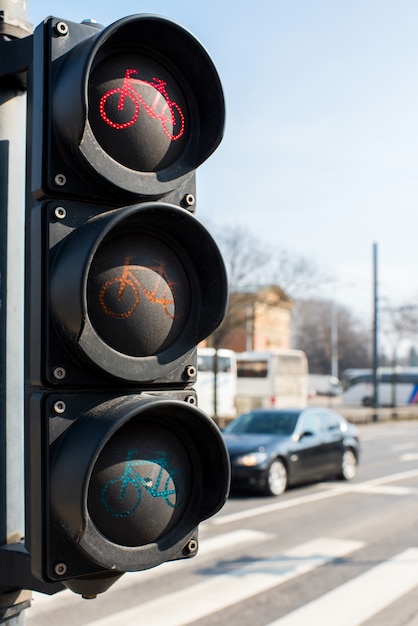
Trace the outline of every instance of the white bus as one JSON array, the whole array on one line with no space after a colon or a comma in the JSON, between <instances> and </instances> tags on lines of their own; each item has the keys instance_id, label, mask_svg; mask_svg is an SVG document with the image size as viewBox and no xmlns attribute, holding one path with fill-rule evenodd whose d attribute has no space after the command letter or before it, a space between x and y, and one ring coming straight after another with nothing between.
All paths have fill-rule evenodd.
<instances>
[{"instance_id":1,"label":"white bus","mask_svg":"<svg viewBox=\"0 0 418 626\"><path fill-rule=\"evenodd\" d=\"M236 417L237 413L236 401L237 387L237 379L236 358L235 351L224 349L217 349L217 356L216 393L216 415L221 421L230 420ZM198 406L204 411L212 417L215 417L214 363L215 352L215 348L198 348L197 354L198 368L197 381L195 387L198 398Z\"/></svg>"},{"instance_id":2,"label":"white bus","mask_svg":"<svg viewBox=\"0 0 418 626\"><path fill-rule=\"evenodd\" d=\"M384 407L408 405L418 403L418 367L405 367L387 368L383 367L377 369L378 395L378 405ZM342 403L350 405L373 406L374 396L373 373L372 369L348 369L343 372L342 377L343 388Z\"/></svg>"},{"instance_id":3,"label":"white bus","mask_svg":"<svg viewBox=\"0 0 418 626\"><path fill-rule=\"evenodd\" d=\"M300 350L282 349L267 351L251 351L237 354L237 404L238 412L242 413L258 407L298 408L307 406L308 394L308 361L305 353Z\"/></svg>"},{"instance_id":4,"label":"white bus","mask_svg":"<svg viewBox=\"0 0 418 626\"><path fill-rule=\"evenodd\" d=\"M342 384L338 378L331 375L313 374L309 374L308 383L309 381L309 392L311 396L328 397L336 397L341 395L343 390Z\"/></svg>"}]
</instances>

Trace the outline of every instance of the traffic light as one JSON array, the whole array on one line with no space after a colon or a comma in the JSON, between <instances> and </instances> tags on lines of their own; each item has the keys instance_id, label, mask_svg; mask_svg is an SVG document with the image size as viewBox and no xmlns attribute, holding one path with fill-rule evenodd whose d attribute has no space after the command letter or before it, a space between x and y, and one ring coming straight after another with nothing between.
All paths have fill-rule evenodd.
<instances>
[{"instance_id":1,"label":"traffic light","mask_svg":"<svg viewBox=\"0 0 418 626\"><path fill-rule=\"evenodd\" d=\"M195 217L195 172L221 142L224 124L224 98L217 71L202 45L180 25L156 15L137 15L120 20L106 28L49 17L34 31L33 64L29 76L28 99L27 303L26 432L27 544L35 578L52 585L58 582L87 597L105 591L123 572L147 569L166 561L193 556L198 549L198 524L221 509L229 489L229 459L217 425L195 405L196 348L223 320L228 297L225 267L215 241Z\"/></svg>"}]
</instances>

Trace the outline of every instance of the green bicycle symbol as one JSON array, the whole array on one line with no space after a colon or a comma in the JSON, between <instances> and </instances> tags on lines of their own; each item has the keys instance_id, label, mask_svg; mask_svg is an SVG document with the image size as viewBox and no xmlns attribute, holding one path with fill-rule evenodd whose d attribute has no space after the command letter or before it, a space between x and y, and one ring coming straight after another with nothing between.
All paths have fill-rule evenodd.
<instances>
[{"instance_id":1,"label":"green bicycle symbol","mask_svg":"<svg viewBox=\"0 0 418 626\"><path fill-rule=\"evenodd\" d=\"M135 448L127 453L125 469L122 475L111 479L104 485L101 494L101 501L106 511L114 517L126 517L132 514L140 504L142 496L142 489L145 489L153 498L162 498L168 506L172 508L177 507L180 503L177 498L178 494L178 488L175 478L176 471L171 468L164 452L158 452L159 458L149 460L133 459L134 455L138 452ZM160 468L155 481L144 469L154 470L156 465ZM138 470L133 468L144 468L142 476Z\"/></svg>"}]
</instances>

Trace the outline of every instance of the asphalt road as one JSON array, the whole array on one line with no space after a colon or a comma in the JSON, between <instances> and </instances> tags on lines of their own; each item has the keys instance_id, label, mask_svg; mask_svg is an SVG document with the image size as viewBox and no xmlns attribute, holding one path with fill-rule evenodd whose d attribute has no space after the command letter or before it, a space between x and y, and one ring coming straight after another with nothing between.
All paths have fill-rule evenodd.
<instances>
[{"instance_id":1,"label":"asphalt road","mask_svg":"<svg viewBox=\"0 0 418 626\"><path fill-rule=\"evenodd\" d=\"M201 525L199 554L194 559L166 564L146 572L125 575L113 588L95 600L84 600L67 591L52 597L35 594L31 609L26 610L26 625L31 626L118 626L122 625L181 626L188 624L203 626L223 625L234 626L418 626L418 422L370 424L360 427L362 438L362 458L357 479L350 483L333 481L291 489L279 498L233 496L217 516Z\"/></svg>"}]
</instances>

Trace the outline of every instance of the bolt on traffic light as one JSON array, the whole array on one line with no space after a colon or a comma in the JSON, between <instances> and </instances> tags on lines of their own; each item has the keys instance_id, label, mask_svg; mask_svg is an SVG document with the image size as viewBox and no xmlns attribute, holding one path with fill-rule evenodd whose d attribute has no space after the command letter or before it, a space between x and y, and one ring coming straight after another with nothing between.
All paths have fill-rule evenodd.
<instances>
[{"instance_id":1,"label":"bolt on traffic light","mask_svg":"<svg viewBox=\"0 0 418 626\"><path fill-rule=\"evenodd\" d=\"M202 45L186 29L167 19L147 14L122 19L105 29L50 17L35 30L33 65L29 82L27 245L27 314L26 423L27 541L34 575L44 582L61 583L87 597L105 590L124 572L148 569L165 561L192 556L197 552L199 523L218 511L226 499L229 486L229 460L223 440L214 422L196 406L196 345L217 328L225 313L227 298L226 269L215 241L193 214L195 207L195 170L221 142L224 123L224 100L218 74Z\"/></svg>"}]
</instances>

